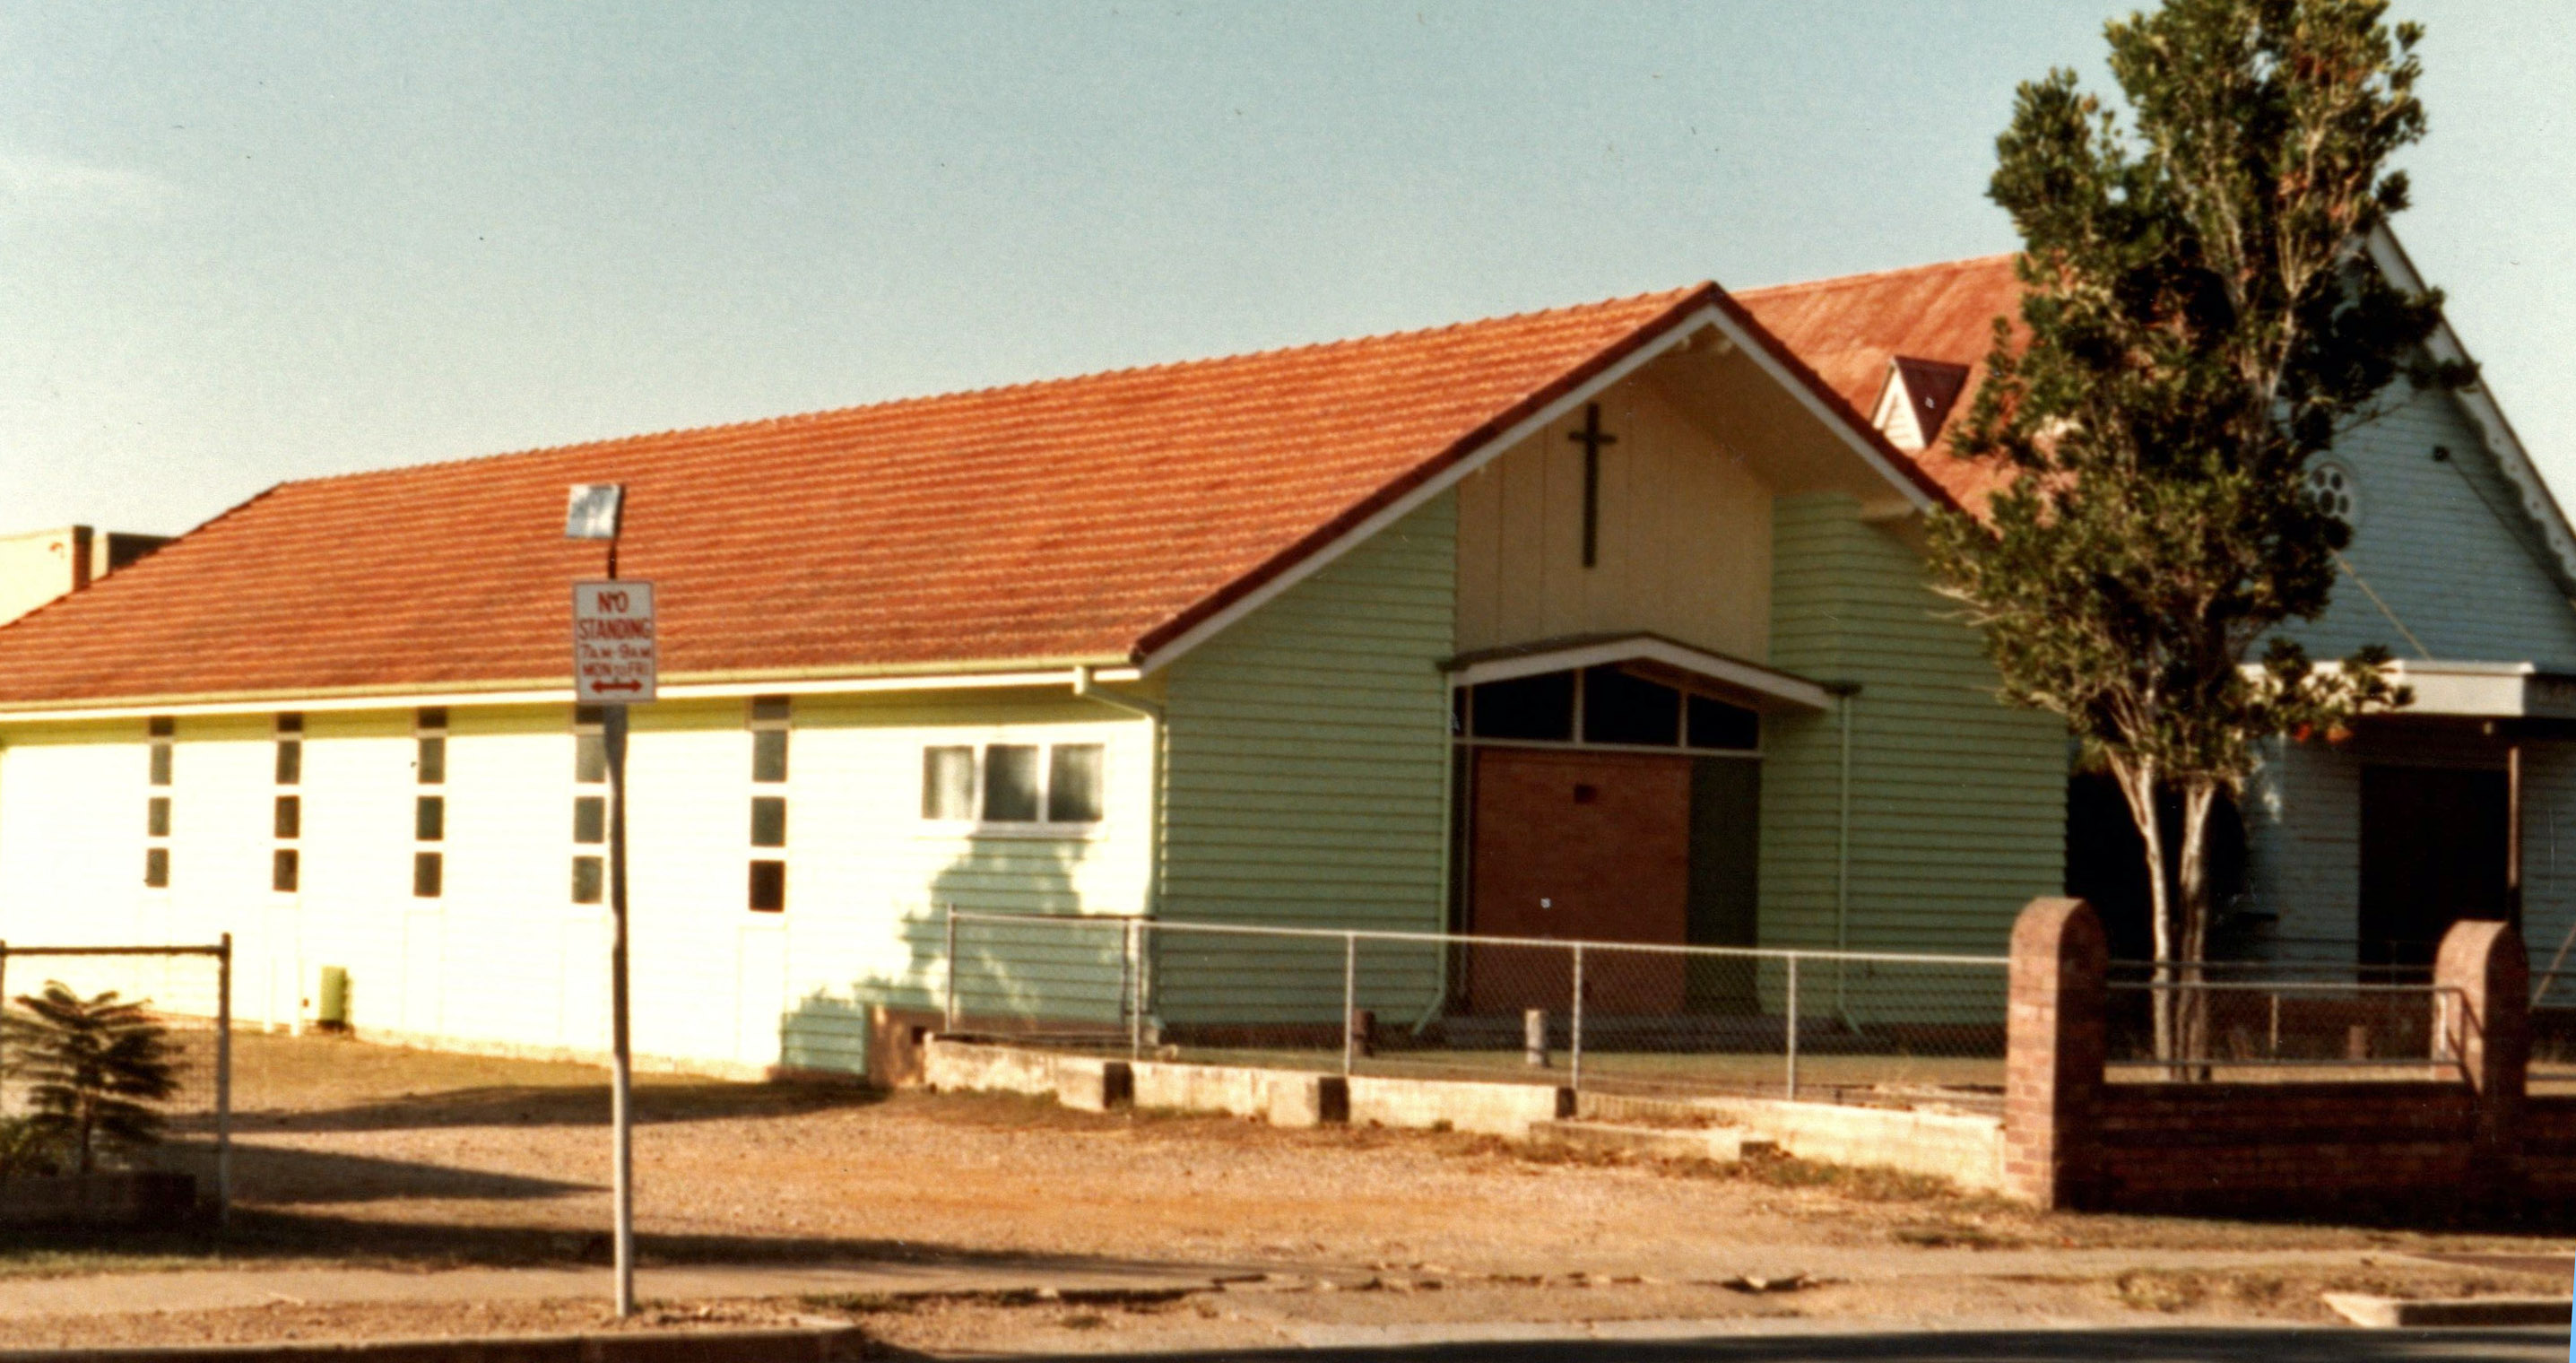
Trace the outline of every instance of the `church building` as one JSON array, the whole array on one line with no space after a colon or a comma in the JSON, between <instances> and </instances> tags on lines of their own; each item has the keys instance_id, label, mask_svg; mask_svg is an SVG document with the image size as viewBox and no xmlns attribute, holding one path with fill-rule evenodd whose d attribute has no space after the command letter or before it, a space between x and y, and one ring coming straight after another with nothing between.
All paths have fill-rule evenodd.
<instances>
[{"instance_id":1,"label":"church building","mask_svg":"<svg viewBox=\"0 0 2576 1363\"><path fill-rule=\"evenodd\" d=\"M1980 505L1992 478L1946 449L2012 280L2001 258L1730 295L1713 285L1390 336L281 485L0 631L0 939L27 943L237 940L236 1016L281 1025L307 1020L330 971L360 1032L445 1045L593 1054L605 1048L604 783L598 716L570 695L570 583L603 573L601 546L561 535L572 484L626 487L618 573L657 585L661 698L634 711L630 807L638 1051L696 1067L862 1067L868 1006L934 1003L948 908L1655 942L1999 953L2019 905L2069 880L2069 748L2055 720L2000 705L1977 639L1923 580L1920 528L1935 507ZM2358 527L2348 583L2312 643L2397 642L2420 706L2339 746L2282 744L2245 807L2247 866L2235 912L2272 951L2395 951L2446 912L2522 912L2544 940L2576 919L2576 841L2559 869L2555 811L2576 808L2576 763L2549 724L2576 713L2576 555L2564 522L2490 400L2424 395L2332 461ZM2514 844L2422 869L2425 810L2501 835L2482 800L2520 811ZM1444 1006L1503 1008L1462 980Z\"/></svg>"}]
</instances>

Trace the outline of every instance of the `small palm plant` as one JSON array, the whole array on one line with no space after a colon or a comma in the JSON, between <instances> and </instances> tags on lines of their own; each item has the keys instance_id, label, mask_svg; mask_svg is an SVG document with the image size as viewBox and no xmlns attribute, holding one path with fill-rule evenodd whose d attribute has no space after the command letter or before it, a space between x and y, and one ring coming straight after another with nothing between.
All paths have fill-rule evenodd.
<instances>
[{"instance_id":1,"label":"small palm plant","mask_svg":"<svg viewBox=\"0 0 2576 1363\"><path fill-rule=\"evenodd\" d=\"M114 990L84 999L59 981L51 981L40 994L18 996L20 1015L6 1019L15 1071L25 1081L32 1133L71 1152L76 1173L90 1175L101 1151L128 1151L149 1147L160 1140L163 1118L150 1104L169 1097L177 1088L166 1028L147 1012L148 1001L123 1001Z\"/></svg>"}]
</instances>

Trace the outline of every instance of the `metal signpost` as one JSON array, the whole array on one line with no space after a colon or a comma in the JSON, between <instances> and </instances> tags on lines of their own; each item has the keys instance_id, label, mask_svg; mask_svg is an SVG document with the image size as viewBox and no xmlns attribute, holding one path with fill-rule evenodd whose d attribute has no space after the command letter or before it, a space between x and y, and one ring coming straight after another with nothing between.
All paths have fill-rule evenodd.
<instances>
[{"instance_id":1,"label":"metal signpost","mask_svg":"<svg viewBox=\"0 0 2576 1363\"><path fill-rule=\"evenodd\" d=\"M622 512L622 485L573 486L567 510L566 538L607 541L607 580L576 582L573 587L572 644L576 702L602 706L603 745L609 789L607 889L612 921L610 949L615 1303L618 1316L631 1316L635 1308L634 1269L630 1012L626 840L628 705L655 699L657 667L653 583L616 579L617 544Z\"/></svg>"}]
</instances>

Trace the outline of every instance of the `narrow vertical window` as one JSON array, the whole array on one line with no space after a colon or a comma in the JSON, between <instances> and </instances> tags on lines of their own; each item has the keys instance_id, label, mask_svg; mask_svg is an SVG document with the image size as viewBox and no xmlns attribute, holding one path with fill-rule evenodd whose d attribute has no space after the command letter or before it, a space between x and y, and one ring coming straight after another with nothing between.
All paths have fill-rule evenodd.
<instances>
[{"instance_id":1,"label":"narrow vertical window","mask_svg":"<svg viewBox=\"0 0 2576 1363\"><path fill-rule=\"evenodd\" d=\"M746 716L752 742L751 780L755 786L786 783L792 710L787 696L764 696L751 699ZM750 798L749 843L754 849L785 849L787 840L788 800L783 794L755 794ZM785 905L786 862L781 858L765 857L749 861L747 906L753 912L783 912Z\"/></svg>"},{"instance_id":2,"label":"narrow vertical window","mask_svg":"<svg viewBox=\"0 0 2576 1363\"><path fill-rule=\"evenodd\" d=\"M934 746L924 748L921 813L925 820L970 821L975 815L975 749L967 746Z\"/></svg>"},{"instance_id":3,"label":"narrow vertical window","mask_svg":"<svg viewBox=\"0 0 2576 1363\"><path fill-rule=\"evenodd\" d=\"M422 785L439 785L444 783L446 768L446 733L448 725L448 714L445 707L421 707L416 714L416 782Z\"/></svg>"},{"instance_id":4,"label":"narrow vertical window","mask_svg":"<svg viewBox=\"0 0 2576 1363\"><path fill-rule=\"evenodd\" d=\"M300 837L300 797L295 795L280 795L275 798L273 814L273 836L280 840L292 840Z\"/></svg>"},{"instance_id":5,"label":"narrow vertical window","mask_svg":"<svg viewBox=\"0 0 2576 1363\"><path fill-rule=\"evenodd\" d=\"M602 845L606 839L606 799L599 796L579 796L574 799L573 820L573 840L577 845Z\"/></svg>"},{"instance_id":6,"label":"narrow vertical window","mask_svg":"<svg viewBox=\"0 0 2576 1363\"><path fill-rule=\"evenodd\" d=\"M604 886L604 861L600 856L575 856L572 861L571 899L575 904L595 905L602 902Z\"/></svg>"},{"instance_id":7,"label":"narrow vertical window","mask_svg":"<svg viewBox=\"0 0 2576 1363\"><path fill-rule=\"evenodd\" d=\"M296 892L299 886L299 855L296 848L278 848L273 851L272 862L272 890L280 892Z\"/></svg>"},{"instance_id":8,"label":"narrow vertical window","mask_svg":"<svg viewBox=\"0 0 2576 1363\"><path fill-rule=\"evenodd\" d=\"M749 866L748 908L755 912L784 912L786 893L786 864L778 860L754 860Z\"/></svg>"},{"instance_id":9,"label":"narrow vertical window","mask_svg":"<svg viewBox=\"0 0 2576 1363\"><path fill-rule=\"evenodd\" d=\"M1104 750L1101 744L1059 744L1050 749L1046 821L1053 823L1094 823L1102 819Z\"/></svg>"},{"instance_id":10,"label":"narrow vertical window","mask_svg":"<svg viewBox=\"0 0 2576 1363\"><path fill-rule=\"evenodd\" d=\"M604 795L576 794L572 800L574 854L571 859L570 898L575 905L598 905L604 901L605 862L602 856L579 849L605 844L607 828L607 801ZM605 784L607 778L603 706L578 706L573 718L575 743L573 779L577 786Z\"/></svg>"},{"instance_id":11,"label":"narrow vertical window","mask_svg":"<svg viewBox=\"0 0 2576 1363\"><path fill-rule=\"evenodd\" d=\"M275 784L290 785L300 784L303 723L303 715L289 712L276 716Z\"/></svg>"},{"instance_id":12,"label":"narrow vertical window","mask_svg":"<svg viewBox=\"0 0 2576 1363\"><path fill-rule=\"evenodd\" d=\"M171 828L171 798L164 793L147 796L144 884L148 888L167 888L169 884L170 858L167 843ZM154 716L147 719L148 760L147 779L150 788L167 788L172 785L175 720L166 716Z\"/></svg>"},{"instance_id":13,"label":"narrow vertical window","mask_svg":"<svg viewBox=\"0 0 2576 1363\"><path fill-rule=\"evenodd\" d=\"M582 784L602 784L608 779L604 735L604 708L599 706L578 706L575 711L574 726L575 744L575 782Z\"/></svg>"},{"instance_id":14,"label":"narrow vertical window","mask_svg":"<svg viewBox=\"0 0 2576 1363\"><path fill-rule=\"evenodd\" d=\"M995 823L1023 823L1039 821L1041 810L1039 747L1032 745L994 745L986 746L983 773L983 821Z\"/></svg>"},{"instance_id":15,"label":"narrow vertical window","mask_svg":"<svg viewBox=\"0 0 2576 1363\"><path fill-rule=\"evenodd\" d=\"M415 853L413 869L413 893L416 898L439 898L443 891L443 857L439 852L423 851Z\"/></svg>"},{"instance_id":16,"label":"narrow vertical window","mask_svg":"<svg viewBox=\"0 0 2576 1363\"><path fill-rule=\"evenodd\" d=\"M437 842L443 840L445 821L445 802L442 796L420 796L415 800L415 839L422 842Z\"/></svg>"}]
</instances>

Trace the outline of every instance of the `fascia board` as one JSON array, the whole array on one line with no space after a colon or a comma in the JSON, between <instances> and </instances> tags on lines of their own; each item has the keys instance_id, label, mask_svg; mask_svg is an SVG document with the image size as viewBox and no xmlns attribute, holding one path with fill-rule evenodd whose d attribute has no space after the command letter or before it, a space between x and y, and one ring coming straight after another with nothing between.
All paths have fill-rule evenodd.
<instances>
[{"instance_id":1,"label":"fascia board","mask_svg":"<svg viewBox=\"0 0 2576 1363\"><path fill-rule=\"evenodd\" d=\"M1469 686L1558 672L1637 661L1650 661L1808 710L1822 711L1830 707L1833 697L1823 686L1805 679L1647 634L1469 661L1451 668L1452 685Z\"/></svg>"},{"instance_id":2,"label":"fascia board","mask_svg":"<svg viewBox=\"0 0 2576 1363\"><path fill-rule=\"evenodd\" d=\"M1713 304L1697 308L1670 323L1664 333L1494 436L1294 565L1146 655L1137 664L1142 674L1154 674L1448 490L1522 441L1600 395L1656 359L1685 346L1702 331L1713 329L1837 435L1871 469L1898 491L1915 512L1929 511L1936 499L1891 464L1850 419L1827 404L1726 309Z\"/></svg>"}]
</instances>

